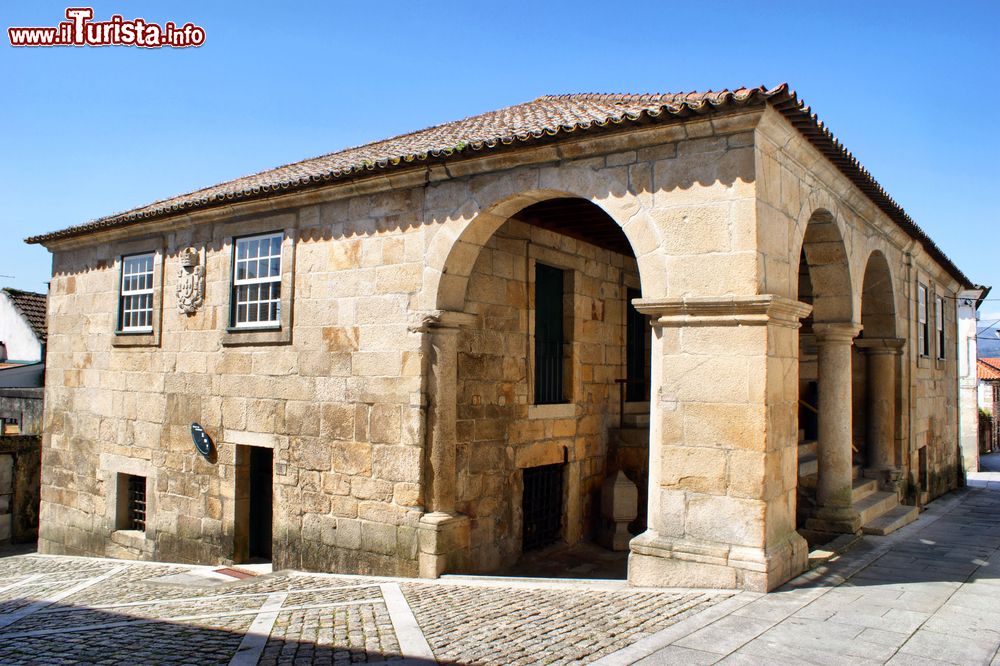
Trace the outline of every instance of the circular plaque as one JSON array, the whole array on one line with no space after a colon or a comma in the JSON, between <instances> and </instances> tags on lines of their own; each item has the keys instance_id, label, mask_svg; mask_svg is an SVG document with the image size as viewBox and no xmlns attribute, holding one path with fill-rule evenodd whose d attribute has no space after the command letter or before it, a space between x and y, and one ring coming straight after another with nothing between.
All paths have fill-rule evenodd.
<instances>
[{"instance_id":1,"label":"circular plaque","mask_svg":"<svg viewBox=\"0 0 1000 666\"><path fill-rule=\"evenodd\" d=\"M199 424L193 423L191 426L191 433L194 444L199 453L204 456L208 456L211 454L213 445L210 437Z\"/></svg>"}]
</instances>

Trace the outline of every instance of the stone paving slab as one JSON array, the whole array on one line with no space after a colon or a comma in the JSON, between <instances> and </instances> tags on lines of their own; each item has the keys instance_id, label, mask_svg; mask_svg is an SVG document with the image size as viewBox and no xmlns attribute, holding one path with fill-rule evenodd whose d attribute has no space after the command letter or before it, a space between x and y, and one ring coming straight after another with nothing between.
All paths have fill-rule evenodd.
<instances>
[{"instance_id":1,"label":"stone paving slab","mask_svg":"<svg viewBox=\"0 0 1000 666\"><path fill-rule=\"evenodd\" d=\"M887 537L868 537L857 547L793 581L775 593L755 598L709 623L678 624L658 650L641 657L623 650L600 661L608 666L671 664L945 664L1000 664L1000 485L996 489L974 486L931 504L918 521Z\"/></svg>"},{"instance_id":2,"label":"stone paving slab","mask_svg":"<svg viewBox=\"0 0 1000 666\"><path fill-rule=\"evenodd\" d=\"M31 555L0 556L0 664L282 664L427 663L476 664L597 664L601 666L672 664L1000 664L1000 489L972 488L933 503L916 522L887 537L866 537L859 545L768 595L719 591L638 589L611 582L489 580L458 577L431 581L281 572L224 583L207 579L208 569L179 565Z\"/></svg>"}]
</instances>

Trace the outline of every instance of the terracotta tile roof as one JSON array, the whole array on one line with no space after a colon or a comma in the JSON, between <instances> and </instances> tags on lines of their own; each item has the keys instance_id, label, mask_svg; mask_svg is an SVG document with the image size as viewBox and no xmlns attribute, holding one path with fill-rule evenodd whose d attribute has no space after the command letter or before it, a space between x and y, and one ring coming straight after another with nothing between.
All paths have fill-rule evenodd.
<instances>
[{"instance_id":1,"label":"terracotta tile roof","mask_svg":"<svg viewBox=\"0 0 1000 666\"><path fill-rule=\"evenodd\" d=\"M977 360L977 376L979 380L1000 380L1000 358L986 358Z\"/></svg>"},{"instance_id":2,"label":"terracotta tile roof","mask_svg":"<svg viewBox=\"0 0 1000 666\"><path fill-rule=\"evenodd\" d=\"M5 287L2 291L8 296L15 307L29 324L40 341L44 343L47 337L46 310L47 296L43 294L18 290Z\"/></svg>"},{"instance_id":3,"label":"terracotta tile roof","mask_svg":"<svg viewBox=\"0 0 1000 666\"><path fill-rule=\"evenodd\" d=\"M750 107L773 106L883 211L913 237L963 285L972 286L971 282L939 249L785 83L770 89L762 87L718 91L664 94L578 94L541 97L533 101L268 170L51 233L29 237L26 243L44 243L110 228L126 226L187 211L323 185L335 180L359 178L422 162L438 162L516 146L560 141L573 133L597 133Z\"/></svg>"}]
</instances>

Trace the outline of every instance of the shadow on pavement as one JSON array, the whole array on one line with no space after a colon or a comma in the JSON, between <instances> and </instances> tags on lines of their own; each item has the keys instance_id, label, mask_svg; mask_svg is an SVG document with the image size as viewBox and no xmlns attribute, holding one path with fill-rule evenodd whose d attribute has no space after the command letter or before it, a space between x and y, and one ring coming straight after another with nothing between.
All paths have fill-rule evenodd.
<instances>
[{"instance_id":1,"label":"shadow on pavement","mask_svg":"<svg viewBox=\"0 0 1000 666\"><path fill-rule=\"evenodd\" d=\"M168 618L152 618L125 612L93 609L83 606L53 604L0 629L0 664L100 663L105 664L228 664L236 653L254 616L250 614L200 620L179 621ZM400 654L381 650L368 644L363 647L357 647L358 636L353 634L351 641L337 639L323 643L302 638L269 638L260 659L260 664L304 663L350 664L387 662L397 664L417 665L443 663L405 657ZM329 615L329 620L323 624L332 628L334 608L312 611ZM0 610L10 610L12 600L0 601ZM296 610L279 615L279 627L283 618Z\"/></svg>"}]
</instances>

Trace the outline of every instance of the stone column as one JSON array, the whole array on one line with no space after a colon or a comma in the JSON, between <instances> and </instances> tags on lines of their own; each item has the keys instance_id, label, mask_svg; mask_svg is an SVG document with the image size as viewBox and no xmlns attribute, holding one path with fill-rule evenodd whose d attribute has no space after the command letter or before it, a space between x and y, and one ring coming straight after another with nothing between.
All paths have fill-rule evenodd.
<instances>
[{"instance_id":1,"label":"stone column","mask_svg":"<svg viewBox=\"0 0 1000 666\"><path fill-rule=\"evenodd\" d=\"M796 344L799 320L810 312L810 306L776 295L739 296L644 300L636 304L640 312L651 316L653 325L648 530L630 541L629 580L633 585L733 588L769 591L802 572L807 566L807 543L795 530L797 432L795 419L798 397Z\"/></svg>"},{"instance_id":2,"label":"stone column","mask_svg":"<svg viewBox=\"0 0 1000 666\"><path fill-rule=\"evenodd\" d=\"M426 437L424 491L429 511L422 516L419 526L420 551L419 558L420 576L433 578L440 576L446 569L461 565L469 544L469 518L456 513L456 447L458 338L460 327L475 322L475 317L466 313L439 311L424 316L420 325L414 329L425 334L426 371Z\"/></svg>"},{"instance_id":3,"label":"stone column","mask_svg":"<svg viewBox=\"0 0 1000 666\"><path fill-rule=\"evenodd\" d=\"M868 450L868 468L874 470L887 470L896 467L894 451L896 416L896 390L897 360L905 341L901 339L891 338L858 339L855 345L865 353L867 368L867 385L866 389L867 407L866 439Z\"/></svg>"},{"instance_id":4,"label":"stone column","mask_svg":"<svg viewBox=\"0 0 1000 666\"><path fill-rule=\"evenodd\" d=\"M860 518L852 506L852 416L852 349L854 337L860 332L860 326L852 323L814 324L818 349L818 376L819 402L817 455L818 461L817 497L818 510L816 516L807 521L807 528L818 532L855 533L860 529Z\"/></svg>"}]
</instances>

